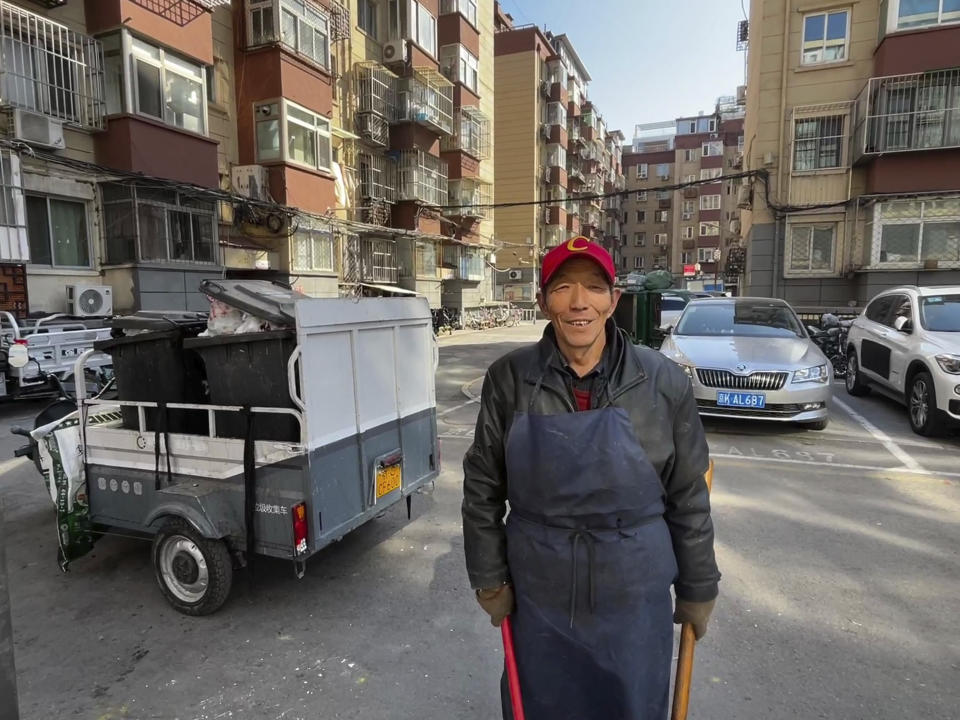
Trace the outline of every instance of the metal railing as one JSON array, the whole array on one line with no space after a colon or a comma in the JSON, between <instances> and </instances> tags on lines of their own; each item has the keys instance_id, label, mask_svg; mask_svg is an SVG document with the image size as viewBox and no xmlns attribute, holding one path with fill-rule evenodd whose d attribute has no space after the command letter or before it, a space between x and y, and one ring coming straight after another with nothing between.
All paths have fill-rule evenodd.
<instances>
[{"instance_id":1,"label":"metal railing","mask_svg":"<svg viewBox=\"0 0 960 720\"><path fill-rule=\"evenodd\" d=\"M488 117L477 109L469 106L457 109L454 116L453 133L441 139L441 151L454 151L461 150L479 160L489 159L491 143L490 121Z\"/></svg>"},{"instance_id":2,"label":"metal railing","mask_svg":"<svg viewBox=\"0 0 960 720\"><path fill-rule=\"evenodd\" d=\"M104 62L102 44L94 38L74 31L61 24L7 2L0 0L0 42L4 56L0 65L0 105L13 106L43 114L86 129L103 129L105 110Z\"/></svg>"},{"instance_id":3,"label":"metal railing","mask_svg":"<svg viewBox=\"0 0 960 720\"><path fill-rule=\"evenodd\" d=\"M448 168L447 163L433 155L417 150L405 150L399 152L397 171L397 200L416 200L428 205L443 206L448 205Z\"/></svg>"},{"instance_id":4,"label":"metal railing","mask_svg":"<svg viewBox=\"0 0 960 720\"><path fill-rule=\"evenodd\" d=\"M865 155L945 148L960 147L960 67L932 72L871 78L861 92L856 101L856 125L854 133L854 161Z\"/></svg>"},{"instance_id":5,"label":"metal railing","mask_svg":"<svg viewBox=\"0 0 960 720\"><path fill-rule=\"evenodd\" d=\"M416 68L409 77L399 78L398 83L396 122L411 121L428 126L445 134L451 134L453 130L453 84L438 71L424 68Z\"/></svg>"},{"instance_id":6,"label":"metal railing","mask_svg":"<svg viewBox=\"0 0 960 720\"><path fill-rule=\"evenodd\" d=\"M490 210L489 206L492 202L492 187L490 183L473 179L449 180L448 207L443 211L445 215L467 217L482 219L488 217Z\"/></svg>"}]
</instances>

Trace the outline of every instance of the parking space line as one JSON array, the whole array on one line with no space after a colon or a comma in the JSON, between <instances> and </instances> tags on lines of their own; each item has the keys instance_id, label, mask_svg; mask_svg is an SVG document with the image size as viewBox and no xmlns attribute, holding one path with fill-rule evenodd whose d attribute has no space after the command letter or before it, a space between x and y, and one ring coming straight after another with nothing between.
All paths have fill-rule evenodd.
<instances>
[{"instance_id":1,"label":"parking space line","mask_svg":"<svg viewBox=\"0 0 960 720\"><path fill-rule=\"evenodd\" d=\"M950 472L933 472L922 469L913 469L905 467L893 467L875 466L818 461L812 461L787 458L763 457L748 456L739 454L723 454L711 453L710 457L716 459L727 459L741 461L764 462L811 466L828 467L838 469L865 470L869 471L941 477L960 478L960 473Z\"/></svg>"},{"instance_id":2,"label":"parking space line","mask_svg":"<svg viewBox=\"0 0 960 720\"><path fill-rule=\"evenodd\" d=\"M835 397L831 401L839 406L884 446L886 450L903 463L905 467L912 471L926 472L916 459L904 450L885 433L844 402Z\"/></svg>"}]
</instances>

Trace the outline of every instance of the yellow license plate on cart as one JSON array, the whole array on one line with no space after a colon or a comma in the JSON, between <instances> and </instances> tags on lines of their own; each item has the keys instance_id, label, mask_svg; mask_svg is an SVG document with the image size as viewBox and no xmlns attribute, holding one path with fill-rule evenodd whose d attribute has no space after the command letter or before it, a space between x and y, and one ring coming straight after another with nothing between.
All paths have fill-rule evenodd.
<instances>
[{"instance_id":1,"label":"yellow license plate on cart","mask_svg":"<svg viewBox=\"0 0 960 720\"><path fill-rule=\"evenodd\" d=\"M401 465L398 464L379 469L376 474L376 498L378 499L400 488L402 483L402 476Z\"/></svg>"}]
</instances>

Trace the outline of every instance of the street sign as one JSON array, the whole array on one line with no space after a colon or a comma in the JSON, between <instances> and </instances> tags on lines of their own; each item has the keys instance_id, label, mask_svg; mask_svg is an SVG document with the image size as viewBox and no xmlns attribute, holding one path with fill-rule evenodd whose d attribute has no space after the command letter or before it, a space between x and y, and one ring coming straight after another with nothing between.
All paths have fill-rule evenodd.
<instances>
[{"instance_id":1,"label":"street sign","mask_svg":"<svg viewBox=\"0 0 960 720\"><path fill-rule=\"evenodd\" d=\"M696 275L697 269L695 265L689 264L685 264L683 267L683 273L684 277L691 277Z\"/></svg>"},{"instance_id":2,"label":"street sign","mask_svg":"<svg viewBox=\"0 0 960 720\"><path fill-rule=\"evenodd\" d=\"M715 248L713 255L714 261L717 262L721 259L722 255L722 252L720 248Z\"/></svg>"}]
</instances>

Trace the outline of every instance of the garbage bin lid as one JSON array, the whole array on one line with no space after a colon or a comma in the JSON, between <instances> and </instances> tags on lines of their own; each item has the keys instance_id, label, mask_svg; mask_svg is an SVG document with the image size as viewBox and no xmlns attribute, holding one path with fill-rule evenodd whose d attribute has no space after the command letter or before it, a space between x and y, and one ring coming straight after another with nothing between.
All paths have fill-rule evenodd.
<instances>
[{"instance_id":1,"label":"garbage bin lid","mask_svg":"<svg viewBox=\"0 0 960 720\"><path fill-rule=\"evenodd\" d=\"M265 319L276 325L289 326L295 323L294 306L297 300L309 297L278 283L256 280L238 280L218 279L202 281L199 290L204 294L256 317Z\"/></svg>"},{"instance_id":2,"label":"garbage bin lid","mask_svg":"<svg viewBox=\"0 0 960 720\"><path fill-rule=\"evenodd\" d=\"M135 314L115 317L106 322L109 327L127 330L155 330L159 331L175 329L179 327L200 326L205 326L208 318L207 314L201 313L178 311L163 312L159 311L140 311Z\"/></svg>"}]
</instances>

